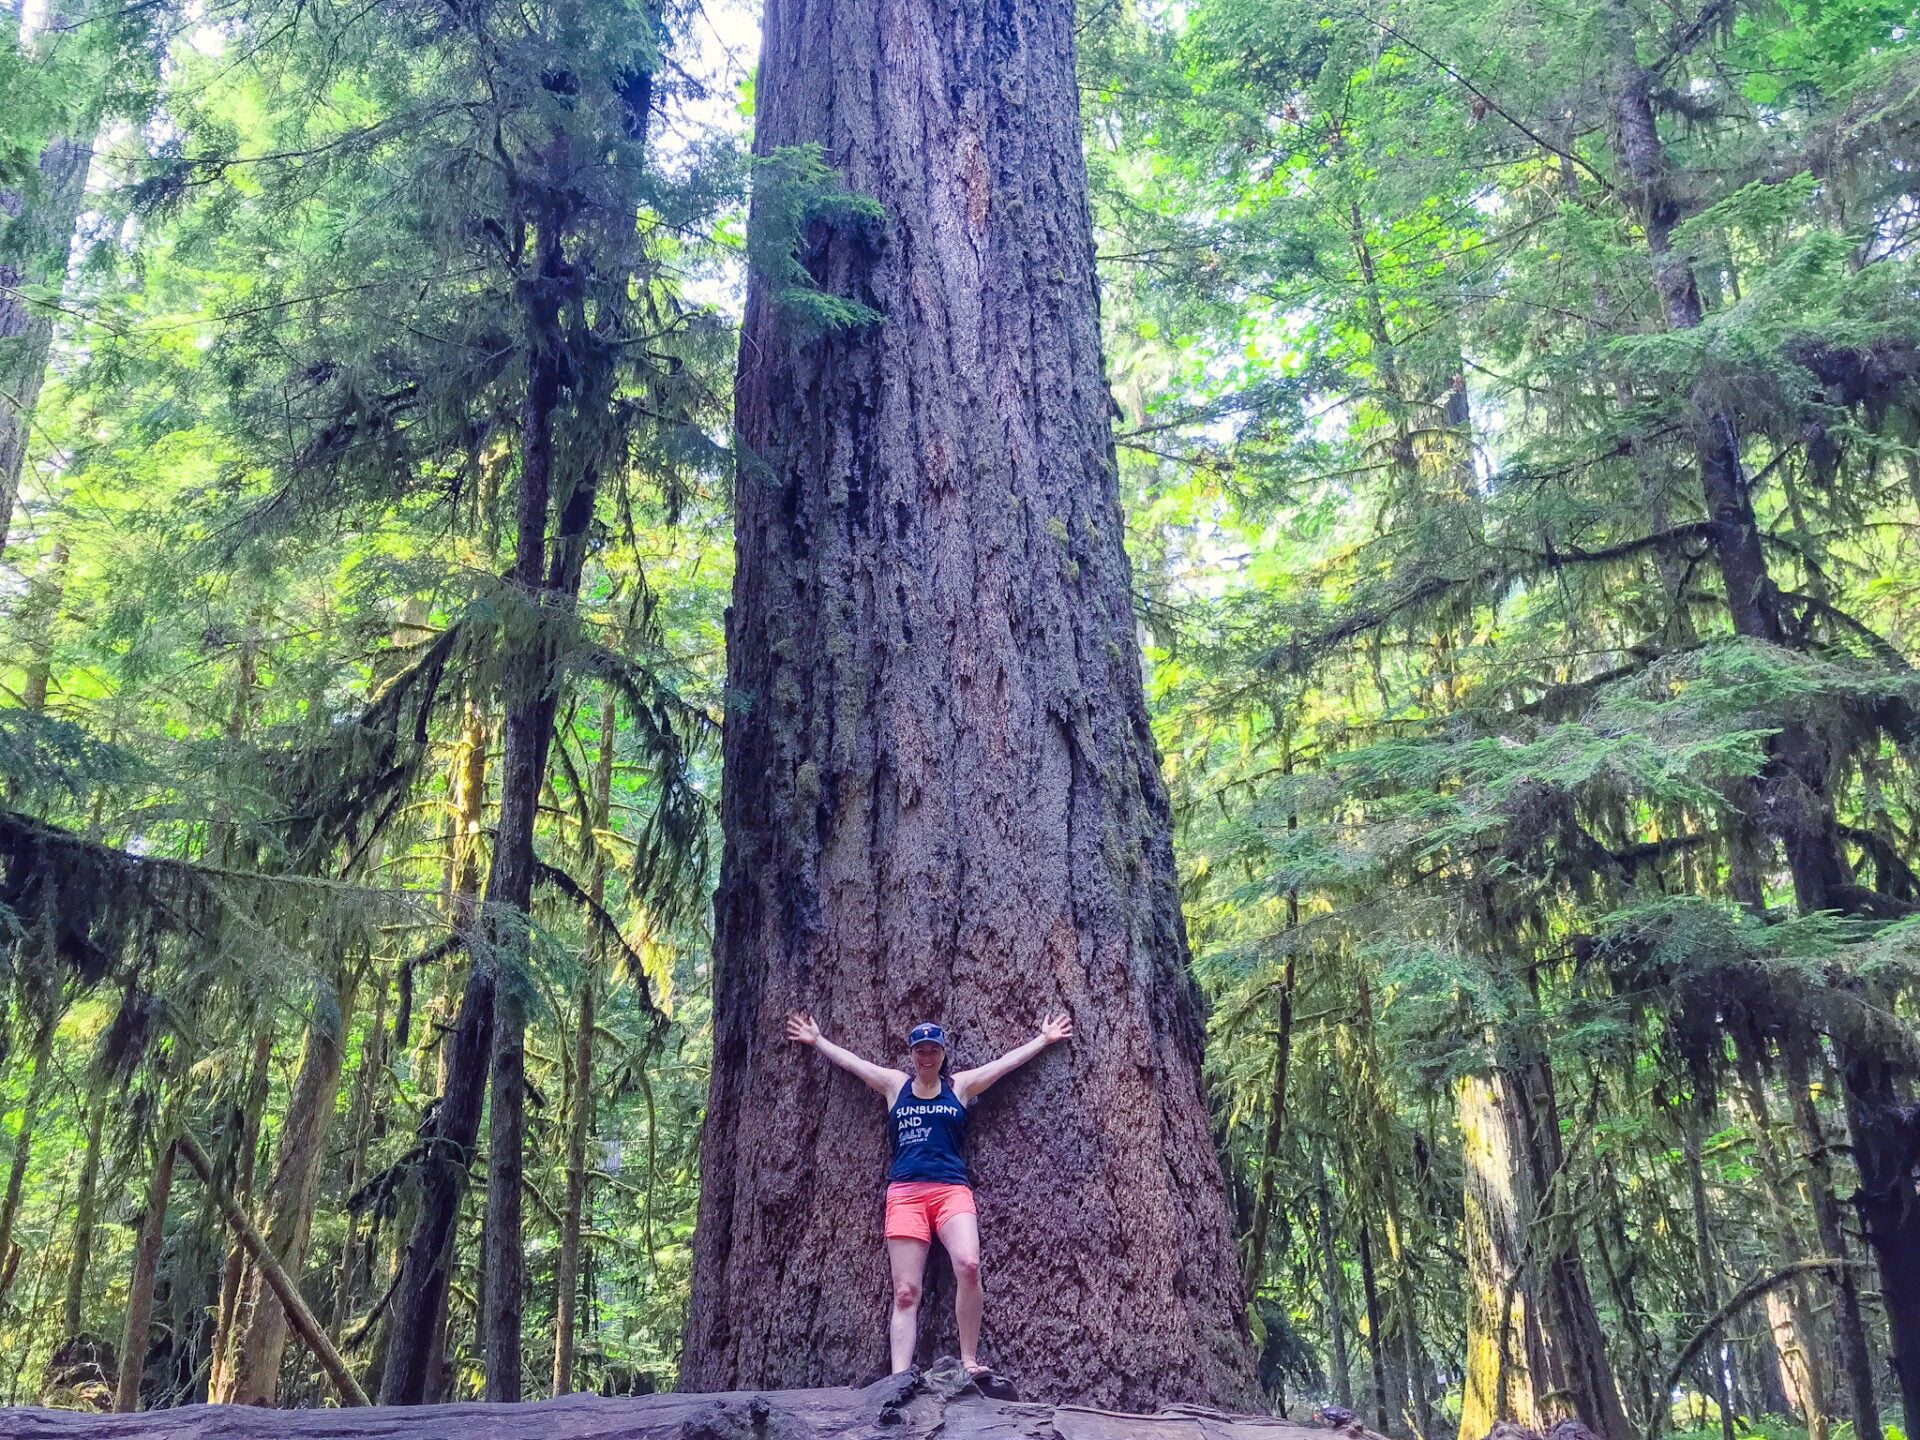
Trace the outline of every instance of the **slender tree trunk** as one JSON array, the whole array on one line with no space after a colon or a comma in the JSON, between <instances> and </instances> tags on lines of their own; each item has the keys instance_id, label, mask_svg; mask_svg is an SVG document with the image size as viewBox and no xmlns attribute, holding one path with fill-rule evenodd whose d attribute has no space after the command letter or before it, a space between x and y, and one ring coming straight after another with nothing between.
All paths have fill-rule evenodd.
<instances>
[{"instance_id":1,"label":"slender tree trunk","mask_svg":"<svg viewBox=\"0 0 1920 1440\"><path fill-rule=\"evenodd\" d=\"M20 699L22 708L33 713L44 713L48 702L52 671L52 653L57 625L65 594L66 571L70 558L68 546L57 539L52 546L43 571L34 577L28 593L16 613L16 621L30 655L25 668Z\"/></svg>"},{"instance_id":2,"label":"slender tree trunk","mask_svg":"<svg viewBox=\"0 0 1920 1440\"><path fill-rule=\"evenodd\" d=\"M586 968L578 990L569 1129L566 1189L556 1270L555 1331L552 1390L556 1396L572 1391L575 1354L582 1222L587 1186L587 1148L594 1121L595 964L600 947L596 943L587 951ZM590 896L596 906L604 904L606 868L597 833L608 825L617 733L617 717L611 692L604 695L599 720L600 745L593 777L591 832L583 840L590 866Z\"/></svg>"},{"instance_id":3,"label":"slender tree trunk","mask_svg":"<svg viewBox=\"0 0 1920 1440\"><path fill-rule=\"evenodd\" d=\"M568 355L561 322L576 305L572 290L589 277L566 254L565 239L574 224L565 139L557 135L546 158L532 237L536 279L525 288L529 384L522 408L512 587L526 604L532 635L507 662L498 826L487 879L483 953L473 957L454 1030L445 1047L442 1097L421 1175L420 1209L408 1244L381 1392L382 1403L421 1403L441 1338L458 1211L486 1097L491 1089L483 1274L485 1282L482 1324L489 1401L516 1401L522 1390L521 1306L525 1287L521 1231L525 1117L523 968L535 871L533 839L560 692L562 648L577 600L600 477L595 462L578 462L556 475L555 416L570 372L578 408L612 405L611 378L582 372L580 355ZM644 139L652 79L638 73L623 92L631 138ZM619 303L603 293L601 307Z\"/></svg>"},{"instance_id":4,"label":"slender tree trunk","mask_svg":"<svg viewBox=\"0 0 1920 1440\"><path fill-rule=\"evenodd\" d=\"M278 1264L296 1278L303 1266L322 1161L334 1111L357 975L343 974L320 988L313 1005L279 1143L275 1168L264 1197L264 1238ZM243 1272L235 1312L234 1339L222 1389L212 1397L223 1404L272 1405L277 1401L281 1364L288 1332L288 1317L264 1268L250 1260Z\"/></svg>"},{"instance_id":5,"label":"slender tree trunk","mask_svg":"<svg viewBox=\"0 0 1920 1440\"><path fill-rule=\"evenodd\" d=\"M1920 1193L1916 1193L1915 1171L1920 1164L1920 1107L1900 1096L1892 1063L1861 1048L1845 1056L1844 1090L1848 1123L1861 1184L1854 1201L1881 1278L1881 1295L1888 1328L1894 1373L1902 1395L1904 1434L1920 1436Z\"/></svg>"},{"instance_id":6,"label":"slender tree trunk","mask_svg":"<svg viewBox=\"0 0 1920 1440\"><path fill-rule=\"evenodd\" d=\"M1656 1344L1648 1335L1644 1312L1634 1293L1629 1257L1635 1252L1622 1215L1626 1204L1611 1160L1602 1164L1602 1186L1606 1197L1595 1219L1595 1253L1600 1262L1631 1359L1628 1372L1636 1388L1637 1409L1627 1402L1629 1423L1640 1433L1656 1438L1665 1421L1663 1406L1671 1406L1667 1398L1656 1391L1660 1378Z\"/></svg>"},{"instance_id":7,"label":"slender tree trunk","mask_svg":"<svg viewBox=\"0 0 1920 1440\"><path fill-rule=\"evenodd\" d=\"M1459 1440L1483 1440L1498 1421L1512 1420L1531 1426L1537 1418L1527 1361L1530 1314L1527 1289L1520 1282L1525 1266L1525 1205L1515 1183L1524 1177L1511 1151L1509 1124L1500 1104L1495 1077L1466 1076L1456 1086L1464 1179L1464 1240L1467 1262L1467 1336Z\"/></svg>"},{"instance_id":8,"label":"slender tree trunk","mask_svg":"<svg viewBox=\"0 0 1920 1440\"><path fill-rule=\"evenodd\" d=\"M1848 1257L1848 1246L1842 1224L1840 1206L1833 1189L1827 1139L1813 1097L1805 1047L1813 1043L1809 1035L1798 1033L1787 1036L1781 1048L1788 1093L1808 1167L1808 1184L1822 1253L1844 1262ZM1852 1267L1841 1263L1834 1280L1837 1349L1850 1394L1856 1436L1878 1438L1882 1433L1874 1382L1874 1369L1862 1315L1858 1286Z\"/></svg>"},{"instance_id":9,"label":"slender tree trunk","mask_svg":"<svg viewBox=\"0 0 1920 1440\"><path fill-rule=\"evenodd\" d=\"M96 1081L87 1114L86 1139L76 1193L75 1212L63 1303L61 1336L64 1340L78 1335L82 1330L86 1279L90 1261L93 1233L97 1220L97 1203L100 1160L110 1088L105 1082Z\"/></svg>"},{"instance_id":10,"label":"slender tree trunk","mask_svg":"<svg viewBox=\"0 0 1920 1440\"><path fill-rule=\"evenodd\" d=\"M1399 1343L1395 1351L1402 1383L1397 1392L1407 1404L1408 1426L1420 1440L1432 1440L1432 1414L1427 1382L1428 1362L1420 1334L1411 1260L1406 1239L1407 1229L1399 1178L1391 1169L1383 1175L1382 1215L1393 1271L1392 1302Z\"/></svg>"},{"instance_id":11,"label":"slender tree trunk","mask_svg":"<svg viewBox=\"0 0 1920 1440\"><path fill-rule=\"evenodd\" d=\"M481 875L481 839L486 798L489 731L486 713L477 705L469 704L463 717L460 739L450 780L452 832L448 855L447 887L450 923L456 932L468 930L474 922Z\"/></svg>"},{"instance_id":12,"label":"slender tree trunk","mask_svg":"<svg viewBox=\"0 0 1920 1440\"><path fill-rule=\"evenodd\" d=\"M1290 950L1284 964L1278 1008L1275 1059L1251 1231L1249 1236L1243 1285L1249 1297L1256 1295L1264 1272L1268 1237L1276 1208L1280 1148L1284 1137L1288 1075L1291 1057L1296 959ZM1290 898L1289 917L1297 917L1297 899Z\"/></svg>"},{"instance_id":13,"label":"slender tree trunk","mask_svg":"<svg viewBox=\"0 0 1920 1440\"><path fill-rule=\"evenodd\" d=\"M177 1143L180 1154L198 1174L213 1205L223 1222L239 1237L251 1265L257 1266L298 1335L309 1347L346 1405L366 1406L368 1399L311 1311L292 1276L283 1268L271 1247L230 1194L224 1191L208 1157L189 1133L182 1132Z\"/></svg>"},{"instance_id":14,"label":"slender tree trunk","mask_svg":"<svg viewBox=\"0 0 1920 1440\"><path fill-rule=\"evenodd\" d=\"M344 1195L348 1200L358 1192L365 1178L365 1167L377 1108L375 1097L385 1065L387 1039L385 1031L388 983L383 974L374 978L374 1009L363 1033L359 1064L355 1076L349 1115L350 1152ZM349 1211L341 1251L330 1328L334 1334L342 1333L353 1306L356 1280L361 1264L355 1218Z\"/></svg>"},{"instance_id":15,"label":"slender tree trunk","mask_svg":"<svg viewBox=\"0 0 1920 1440\"><path fill-rule=\"evenodd\" d=\"M1285 1130L1287 1089L1292 1047L1297 954L1290 946L1285 959L1278 1002L1275 1058L1268 1112L1243 1276L1243 1289L1250 1300L1256 1298L1264 1274L1268 1237L1277 1202L1278 1158ZM1300 912L1297 886L1287 892L1286 929L1290 933L1298 929ZM1293 763L1290 736L1283 734L1282 773L1292 775ZM1286 822L1289 833L1298 829L1298 815L1290 813Z\"/></svg>"},{"instance_id":16,"label":"slender tree trunk","mask_svg":"<svg viewBox=\"0 0 1920 1440\"><path fill-rule=\"evenodd\" d=\"M1529 1201L1529 1241L1532 1254L1535 1323L1531 1327L1530 1372L1541 1425L1573 1415L1602 1436L1625 1435L1629 1428L1579 1250L1574 1210L1564 1182L1565 1166L1553 1073L1545 1057L1536 1053L1518 1057L1502 1076L1509 1123L1517 1127L1509 1142L1525 1170Z\"/></svg>"},{"instance_id":17,"label":"slender tree trunk","mask_svg":"<svg viewBox=\"0 0 1920 1440\"><path fill-rule=\"evenodd\" d=\"M1704 1177L1704 1100L1687 1104L1680 1119L1684 1165L1687 1175L1694 1232L1696 1286L1701 1301L1701 1323L1718 1313L1721 1301L1717 1269L1712 1249L1709 1210ZM1729 1346L1723 1338L1708 1347L1705 1356L1711 1379L1710 1389L1719 1407L1723 1440L1735 1440L1735 1397L1726 1357Z\"/></svg>"},{"instance_id":18,"label":"slender tree trunk","mask_svg":"<svg viewBox=\"0 0 1920 1440\"><path fill-rule=\"evenodd\" d=\"M1685 212L1674 190L1668 154L1660 136L1652 103L1653 73L1638 61L1633 17L1624 0L1606 0L1614 50L1611 80L1612 132L1616 155L1631 183L1668 329L1687 332L1703 324L1704 310L1693 267L1671 240ZM1710 393L1694 395L1695 456L1708 523L1708 541L1722 580L1729 617L1736 635L1775 644L1787 644L1778 590L1770 576L1744 471L1736 422ZM1835 828L1821 747L1803 723L1789 723L1768 742L1768 766L1762 777L1762 799L1781 836L1800 907L1810 912L1842 906L1847 877Z\"/></svg>"},{"instance_id":19,"label":"slender tree trunk","mask_svg":"<svg viewBox=\"0 0 1920 1440\"><path fill-rule=\"evenodd\" d=\"M239 1122L240 1132L233 1155L234 1182L233 1192L243 1205L251 1201L260 1147L260 1132L268 1095L274 1031L272 1020L263 1017L257 1024ZM208 1394L221 1394L227 1386L226 1373L235 1340L234 1322L244 1270L244 1250L237 1240L230 1243L224 1264L218 1296Z\"/></svg>"},{"instance_id":20,"label":"slender tree trunk","mask_svg":"<svg viewBox=\"0 0 1920 1440\"><path fill-rule=\"evenodd\" d=\"M488 1084L491 1094L484 1245L486 1398L498 1402L518 1401L522 1394L521 1312L524 1288L522 1217L525 1116L524 1034L526 1019L524 983L520 969L526 958L525 937L511 932L530 911L534 869L533 836L558 697L551 638L544 637L519 657L504 726L499 832L488 886L490 962L496 971ZM555 454L553 421L560 398L564 362L558 337L565 220L557 197L541 218L537 240L542 286L534 288L529 308L530 354L528 388L521 426L521 468L515 577L524 577L528 597L540 602ZM554 176L564 173L567 158L558 140L548 168Z\"/></svg>"},{"instance_id":21,"label":"slender tree trunk","mask_svg":"<svg viewBox=\"0 0 1920 1440\"><path fill-rule=\"evenodd\" d=\"M1316 1153L1318 1235L1321 1252L1323 1301L1331 1359L1334 1396L1339 1405L1349 1410L1354 1408L1342 1269L1336 1244L1332 1213L1332 1196L1323 1158Z\"/></svg>"},{"instance_id":22,"label":"slender tree trunk","mask_svg":"<svg viewBox=\"0 0 1920 1440\"><path fill-rule=\"evenodd\" d=\"M28 453L33 414L45 378L58 304L47 304L49 295L57 297L64 285L74 229L81 210L92 149L88 139L55 136L41 152L35 186L26 195L9 197L20 207L20 215L3 229L7 247L0 254L0 554L4 553ZM82 116L82 130L90 135L95 117ZM13 207L0 204L0 215Z\"/></svg>"},{"instance_id":23,"label":"slender tree trunk","mask_svg":"<svg viewBox=\"0 0 1920 1440\"><path fill-rule=\"evenodd\" d=\"M129 1287L114 1408L116 1413L131 1413L139 1409L141 1381L148 1347L156 1278L176 1151L172 1136L163 1129L158 1139L158 1149L142 1214Z\"/></svg>"},{"instance_id":24,"label":"slender tree trunk","mask_svg":"<svg viewBox=\"0 0 1920 1440\"><path fill-rule=\"evenodd\" d=\"M25 1178L30 1162L33 1137L50 1070L51 1049L59 1017L58 1005L40 1021L32 1049L33 1070L23 1105L21 1126L16 1138L4 1196L0 1201L0 1260L10 1257L14 1248L14 1232L21 1205ZM6 1268L6 1281L10 1282L14 1267L9 1259ZM0 1281L0 1296L4 1296L9 1284Z\"/></svg>"},{"instance_id":25,"label":"slender tree trunk","mask_svg":"<svg viewBox=\"0 0 1920 1440\"><path fill-rule=\"evenodd\" d=\"M593 1121L592 1067L595 1002L592 976L580 983L573 1064L576 1078L569 1128L565 1207L562 1213L561 1244L556 1266L555 1339L552 1382L554 1395L571 1393L575 1353L582 1219L587 1180L586 1161L587 1141Z\"/></svg>"},{"instance_id":26,"label":"slender tree trunk","mask_svg":"<svg viewBox=\"0 0 1920 1440\"><path fill-rule=\"evenodd\" d=\"M1368 1347L1371 1370L1374 1406L1377 1428L1384 1434L1395 1434L1397 1417L1389 1403L1389 1386L1385 1356L1384 1321L1374 1262L1370 1223L1363 1215L1358 1234L1358 1249L1368 1326Z\"/></svg>"},{"instance_id":27,"label":"slender tree trunk","mask_svg":"<svg viewBox=\"0 0 1920 1440\"><path fill-rule=\"evenodd\" d=\"M886 220L815 222L801 258L822 287L882 312L885 323L811 336L764 272L751 275L737 387L736 578L728 635L729 693L742 698L725 728L722 875L716 905L713 1074L702 1142L700 1207L682 1384L697 1390L839 1382L882 1361L886 1284L877 1231L884 1139L878 1103L849 1077L801 1065L779 1036L785 1011L815 1009L836 1041L890 1059L911 1021L936 1016L956 1031L960 1064L1020 1042L1047 1008L1070 1010L1078 1027L1071 1055L1051 1055L998 1085L971 1123L990 1307L985 1352L1036 1392L1148 1410L1173 1400L1252 1401L1254 1388L1241 1278L1199 1076L1203 1034L1179 905L1168 807L1147 718L1108 416L1074 62L1074 12L1067 0L1022 0L962 13L919 0L885 12L842 0L772 0L756 97L757 151L817 143ZM932 1296L923 1308L923 1353L949 1346L951 1320Z\"/></svg>"},{"instance_id":28,"label":"slender tree trunk","mask_svg":"<svg viewBox=\"0 0 1920 1440\"><path fill-rule=\"evenodd\" d=\"M1810 1440L1827 1440L1829 1430L1825 1352L1803 1285L1797 1280L1785 1288L1769 1292L1767 1299L1770 1335L1776 1352L1784 1397L1807 1425ZM1796 1206L1790 1196L1790 1182L1774 1136L1763 1076L1756 1056L1747 1043L1737 1038L1737 1078L1753 1130L1756 1154L1764 1186L1775 1244L1781 1258L1789 1261L1809 1258L1792 1217Z\"/></svg>"},{"instance_id":29,"label":"slender tree trunk","mask_svg":"<svg viewBox=\"0 0 1920 1440\"><path fill-rule=\"evenodd\" d=\"M1411 1285L1403 1270L1399 1286L1400 1331L1409 1406L1409 1424L1418 1440L1433 1440L1433 1414L1427 1378L1428 1366L1425 1349L1419 1332L1417 1314L1412 1305Z\"/></svg>"},{"instance_id":30,"label":"slender tree trunk","mask_svg":"<svg viewBox=\"0 0 1920 1440\"><path fill-rule=\"evenodd\" d=\"M1632 14L1623 0L1607 0L1613 36L1612 106L1615 151L1634 186L1655 280L1670 330L1698 328L1705 314L1694 271L1671 240L1683 216L1652 106L1653 73L1637 59ZM1898 1105L1887 1102L1893 1092L1882 1059L1843 1037L1842 1044L1853 1145L1862 1162L1862 1214L1882 1277L1882 1289L1897 1309L1920 1275L1920 1217L1912 1200L1911 1163L1915 1144ZM1788 643L1777 589L1769 575L1732 416L1708 395L1695 395L1696 457L1709 526L1708 534L1736 635L1777 644ZM1769 742L1761 799L1782 840L1800 910L1806 913L1851 907L1852 889L1832 810L1824 749L1804 723L1786 724ZM1920 1425L1920 1299L1911 1315L1889 1314L1895 1364L1909 1423ZM1871 1211L1875 1196L1900 1197L1898 1210ZM1884 1157L1890 1168L1869 1177L1868 1169ZM1851 1088L1855 1080L1880 1088L1856 1094Z\"/></svg>"}]
</instances>

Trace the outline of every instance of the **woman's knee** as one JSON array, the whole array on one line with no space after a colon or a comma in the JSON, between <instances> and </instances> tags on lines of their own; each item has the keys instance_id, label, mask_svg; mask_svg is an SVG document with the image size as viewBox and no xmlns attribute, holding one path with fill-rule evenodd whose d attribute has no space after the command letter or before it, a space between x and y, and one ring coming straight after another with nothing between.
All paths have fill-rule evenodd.
<instances>
[{"instance_id":1,"label":"woman's knee","mask_svg":"<svg viewBox=\"0 0 1920 1440\"><path fill-rule=\"evenodd\" d=\"M922 1291L921 1285L915 1281L901 1280L894 1284L894 1303L896 1308L903 1311L914 1309L918 1305Z\"/></svg>"},{"instance_id":2,"label":"woman's knee","mask_svg":"<svg viewBox=\"0 0 1920 1440\"><path fill-rule=\"evenodd\" d=\"M978 1257L954 1257L952 1263L956 1280L962 1283L971 1283L978 1282L981 1272L981 1264Z\"/></svg>"}]
</instances>

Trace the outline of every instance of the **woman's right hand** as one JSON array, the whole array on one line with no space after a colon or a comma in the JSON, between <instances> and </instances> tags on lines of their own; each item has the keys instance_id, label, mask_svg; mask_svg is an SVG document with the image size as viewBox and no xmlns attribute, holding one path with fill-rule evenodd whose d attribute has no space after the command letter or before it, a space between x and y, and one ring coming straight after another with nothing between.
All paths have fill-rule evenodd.
<instances>
[{"instance_id":1,"label":"woman's right hand","mask_svg":"<svg viewBox=\"0 0 1920 1440\"><path fill-rule=\"evenodd\" d=\"M803 1012L796 1012L789 1015L787 1022L787 1035L790 1040L810 1046L816 1045L821 1037L820 1028L813 1017Z\"/></svg>"}]
</instances>

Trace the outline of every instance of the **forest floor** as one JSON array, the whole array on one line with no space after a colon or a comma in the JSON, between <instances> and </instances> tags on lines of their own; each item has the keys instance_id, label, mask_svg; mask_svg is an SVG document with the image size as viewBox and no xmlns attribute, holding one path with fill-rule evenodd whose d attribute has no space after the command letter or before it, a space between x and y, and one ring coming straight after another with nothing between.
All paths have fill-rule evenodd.
<instances>
[{"instance_id":1,"label":"forest floor","mask_svg":"<svg viewBox=\"0 0 1920 1440\"><path fill-rule=\"evenodd\" d=\"M983 1396L963 1378L936 1369L922 1382L883 1381L870 1387L678 1394L612 1399L583 1395L512 1405L465 1403L418 1407L281 1410L199 1405L117 1416L31 1408L0 1410L0 1433L10 1440L877 1440L1114 1440L1328 1440L1341 1433L1272 1417L1235 1415L1182 1405L1151 1415L1133 1415L1079 1406L992 1400Z\"/></svg>"}]
</instances>

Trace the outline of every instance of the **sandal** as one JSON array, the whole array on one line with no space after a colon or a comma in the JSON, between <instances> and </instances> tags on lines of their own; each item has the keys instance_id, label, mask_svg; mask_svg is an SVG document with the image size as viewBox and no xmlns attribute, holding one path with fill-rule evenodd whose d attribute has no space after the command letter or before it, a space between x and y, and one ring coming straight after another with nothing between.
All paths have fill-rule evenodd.
<instances>
[{"instance_id":1,"label":"sandal","mask_svg":"<svg viewBox=\"0 0 1920 1440\"><path fill-rule=\"evenodd\" d=\"M977 1362L966 1366L968 1377L981 1394L989 1398L1005 1401L1019 1400L1017 1392L1010 1379Z\"/></svg>"}]
</instances>

